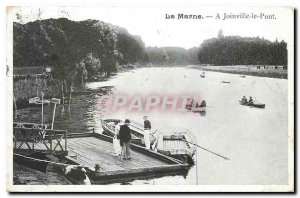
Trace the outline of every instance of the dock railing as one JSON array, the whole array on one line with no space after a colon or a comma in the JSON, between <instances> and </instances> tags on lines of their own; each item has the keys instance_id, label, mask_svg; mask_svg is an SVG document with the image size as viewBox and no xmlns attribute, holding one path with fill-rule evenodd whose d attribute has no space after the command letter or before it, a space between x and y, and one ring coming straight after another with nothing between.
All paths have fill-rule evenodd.
<instances>
[{"instance_id":1,"label":"dock railing","mask_svg":"<svg viewBox=\"0 0 300 198\"><path fill-rule=\"evenodd\" d=\"M40 128L46 129L51 126L49 125L51 124L41 124L35 123L19 122L14 122L13 125L14 128L32 128L36 129L37 128L42 129Z\"/></svg>"},{"instance_id":2,"label":"dock railing","mask_svg":"<svg viewBox=\"0 0 300 198\"><path fill-rule=\"evenodd\" d=\"M45 129L44 127L38 128L34 128L20 127L16 126L14 127L13 128L13 147L15 151L25 150L32 151L40 151L50 153L58 152L59 153L67 153L67 131L65 130L57 130Z\"/></svg>"}]
</instances>

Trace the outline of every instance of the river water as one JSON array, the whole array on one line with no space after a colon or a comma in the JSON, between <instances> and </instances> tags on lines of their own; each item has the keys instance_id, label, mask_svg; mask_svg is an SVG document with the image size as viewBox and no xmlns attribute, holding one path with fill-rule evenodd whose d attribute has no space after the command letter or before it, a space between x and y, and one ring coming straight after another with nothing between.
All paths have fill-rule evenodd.
<instances>
[{"instance_id":1,"label":"river water","mask_svg":"<svg viewBox=\"0 0 300 198\"><path fill-rule=\"evenodd\" d=\"M108 117L129 118L141 122L143 115L148 114L154 130L167 127L183 127L189 129L196 138L199 145L231 159L225 160L199 148L194 158L197 164L190 169L186 176L170 176L146 180L135 180L127 184L148 184L152 185L165 184L178 184L229 185L241 184L250 185L280 185L287 184L288 176L288 105L287 95L288 87L288 80L249 76L243 79L240 75L212 72L205 72L206 78L200 78L201 70L178 68L144 68L120 73L106 81L89 83L85 87L93 93L73 95L71 100L70 111L67 105L58 105L56 112L54 128L67 130L72 133L89 132L94 131L102 134L100 119ZM164 96L182 95L183 93L195 94L206 100L207 106L207 111L205 115L196 113L188 112L165 111L153 110L149 112L134 112L123 109L113 113L103 108L106 103L103 98L125 94L129 96L141 95L145 96L153 94ZM31 122L41 122L41 107L33 107L19 110L16 121ZM238 101L243 96L252 96L255 100L266 104L266 109L257 109L239 105ZM44 106L44 123L51 123L52 119L53 105ZM111 87L111 92L104 94L97 90L105 86ZM221 83L227 80L231 83Z\"/></svg>"}]
</instances>

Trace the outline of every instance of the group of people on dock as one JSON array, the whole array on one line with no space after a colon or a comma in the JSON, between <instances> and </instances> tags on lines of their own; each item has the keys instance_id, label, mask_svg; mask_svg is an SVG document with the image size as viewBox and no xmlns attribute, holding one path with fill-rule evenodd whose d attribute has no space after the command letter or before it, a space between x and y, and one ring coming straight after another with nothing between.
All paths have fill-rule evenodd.
<instances>
[{"instance_id":1,"label":"group of people on dock","mask_svg":"<svg viewBox=\"0 0 300 198\"><path fill-rule=\"evenodd\" d=\"M120 158L121 159L128 160L132 159L131 156L130 142L132 138L131 135L131 130L129 127L130 123L130 119L125 119L125 123L124 125L120 125L120 124L117 120L115 123L115 135L113 139L113 143L115 152L115 156L119 156ZM151 143L150 139L151 129L151 124L149 120L148 121L148 116L143 116L144 122L144 131L143 129L144 135L144 141L146 149L150 150Z\"/></svg>"},{"instance_id":2,"label":"group of people on dock","mask_svg":"<svg viewBox=\"0 0 300 198\"><path fill-rule=\"evenodd\" d=\"M120 125L120 124L117 120L115 123L115 138L114 136L113 142L115 153L116 156L120 156L121 159L126 159L124 160L131 159L130 148L131 132L129 126L130 122L127 118L124 125Z\"/></svg>"}]
</instances>

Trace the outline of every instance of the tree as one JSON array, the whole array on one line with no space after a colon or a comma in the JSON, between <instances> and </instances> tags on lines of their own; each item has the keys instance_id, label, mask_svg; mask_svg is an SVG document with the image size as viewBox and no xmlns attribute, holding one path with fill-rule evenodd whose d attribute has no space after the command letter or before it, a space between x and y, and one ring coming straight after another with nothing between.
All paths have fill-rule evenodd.
<instances>
[{"instance_id":1,"label":"tree","mask_svg":"<svg viewBox=\"0 0 300 198\"><path fill-rule=\"evenodd\" d=\"M218 38L224 38L223 31L221 28L218 33Z\"/></svg>"},{"instance_id":2,"label":"tree","mask_svg":"<svg viewBox=\"0 0 300 198\"><path fill-rule=\"evenodd\" d=\"M100 73L101 69L101 63L100 59L93 56L93 53L88 53L85 58L79 63L82 63L84 65L87 75L87 77L91 79L96 75Z\"/></svg>"},{"instance_id":3,"label":"tree","mask_svg":"<svg viewBox=\"0 0 300 198\"><path fill-rule=\"evenodd\" d=\"M214 38L206 40L202 43L199 49L198 57L200 64L223 65L254 65L258 64L269 65L280 65L287 66L287 44L283 41L279 43L277 42L272 42L265 39L245 37L233 36L228 36L226 37Z\"/></svg>"},{"instance_id":4,"label":"tree","mask_svg":"<svg viewBox=\"0 0 300 198\"><path fill-rule=\"evenodd\" d=\"M130 63L145 62L147 56L143 42L140 38L129 34L125 29L96 20L75 21L71 21L65 18L58 19L50 19L31 22L24 24L14 23L13 35L14 41L13 43L14 49L13 59L15 67L46 66L50 65L54 67L54 77L62 80L70 73L76 69L78 64L84 59L87 73L89 77L96 72L100 71L105 72L107 76L112 72L117 71L116 63L120 62L125 64Z\"/></svg>"}]
</instances>

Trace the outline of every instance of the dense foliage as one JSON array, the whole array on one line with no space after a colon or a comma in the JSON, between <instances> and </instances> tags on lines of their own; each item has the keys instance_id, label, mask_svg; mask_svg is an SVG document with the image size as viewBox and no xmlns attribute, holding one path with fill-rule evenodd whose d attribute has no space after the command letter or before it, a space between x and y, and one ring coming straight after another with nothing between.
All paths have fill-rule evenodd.
<instances>
[{"instance_id":1,"label":"dense foliage","mask_svg":"<svg viewBox=\"0 0 300 198\"><path fill-rule=\"evenodd\" d=\"M163 65L167 66L174 65L181 65L195 64L199 64L198 59L198 48L193 48L186 50L184 48L176 47L159 47L161 48L155 47L148 47L147 50L147 54L150 62L154 64L155 65Z\"/></svg>"},{"instance_id":2,"label":"dense foliage","mask_svg":"<svg viewBox=\"0 0 300 198\"><path fill-rule=\"evenodd\" d=\"M130 35L125 29L95 20L77 21L79 22L71 21L65 18L56 19L40 20L24 24L14 23L13 36L14 40L13 44L14 50L14 67L19 67L42 66L50 65L54 67L54 76L60 79L67 78L75 80L73 78L81 79L86 77L90 78L97 74L102 72L108 75L112 72L117 71L117 64L140 63L147 61L147 56L145 50L144 44L139 37Z\"/></svg>"},{"instance_id":3,"label":"dense foliage","mask_svg":"<svg viewBox=\"0 0 300 198\"><path fill-rule=\"evenodd\" d=\"M254 38L234 36L227 36L219 35L218 38L214 38L206 40L201 44L199 51L198 57L201 64L221 65L280 65L287 66L287 45L284 41L278 42L279 41L272 42L258 37Z\"/></svg>"},{"instance_id":4,"label":"dense foliage","mask_svg":"<svg viewBox=\"0 0 300 198\"><path fill-rule=\"evenodd\" d=\"M71 21L65 18L55 19L41 20L30 22L26 24L14 23L13 36L14 41L13 44L14 50L13 59L15 67L45 66L49 65L54 67L54 76L59 79L66 79L70 82L78 81L81 82L85 79L91 79L100 74L108 76L112 72L116 72L118 64L143 64L148 61L155 65L162 65L166 66L175 65L203 64L218 65L282 65L287 66L287 45L284 41L278 42L279 41L272 42L259 37L253 38L245 38L237 36L224 36L220 31L217 38L208 39L204 41L199 48L192 48L187 50L179 47L149 47L146 49L142 39L138 36L130 35L126 29L96 20L75 21Z\"/></svg>"}]
</instances>

